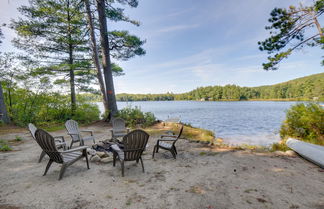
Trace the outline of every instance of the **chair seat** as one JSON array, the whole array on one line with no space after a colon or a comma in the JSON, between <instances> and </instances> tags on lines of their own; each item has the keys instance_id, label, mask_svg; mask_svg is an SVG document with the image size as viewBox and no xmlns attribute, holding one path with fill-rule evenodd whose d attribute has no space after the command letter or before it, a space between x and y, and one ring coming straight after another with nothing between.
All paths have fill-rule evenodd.
<instances>
[{"instance_id":1,"label":"chair seat","mask_svg":"<svg viewBox=\"0 0 324 209\"><path fill-rule=\"evenodd\" d=\"M66 163L72 161L81 156L82 156L82 153L78 151L74 151L76 152L64 153L62 153L63 159L64 162Z\"/></svg>"},{"instance_id":2,"label":"chair seat","mask_svg":"<svg viewBox=\"0 0 324 209\"><path fill-rule=\"evenodd\" d=\"M160 140L159 145L160 147L168 149L171 149L172 145L172 144L164 142L161 142Z\"/></svg>"}]
</instances>

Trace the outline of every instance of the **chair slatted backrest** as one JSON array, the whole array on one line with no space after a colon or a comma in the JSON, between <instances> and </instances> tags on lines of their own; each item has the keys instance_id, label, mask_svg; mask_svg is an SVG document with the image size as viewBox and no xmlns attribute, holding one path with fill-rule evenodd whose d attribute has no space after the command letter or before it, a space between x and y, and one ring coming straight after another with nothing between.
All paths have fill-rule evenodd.
<instances>
[{"instance_id":1,"label":"chair slatted backrest","mask_svg":"<svg viewBox=\"0 0 324 209\"><path fill-rule=\"evenodd\" d=\"M66 120L65 126L67 130L68 134L70 134L73 141L78 141L82 140L80 138L80 133L79 129L78 124L76 121L72 120L68 120L67 122Z\"/></svg>"},{"instance_id":2,"label":"chair slatted backrest","mask_svg":"<svg viewBox=\"0 0 324 209\"><path fill-rule=\"evenodd\" d=\"M58 151L56 147L54 139L50 134L45 131L41 129L37 129L35 133L35 137L37 142L43 150L50 158L52 160L55 162L59 163L63 163L63 158L61 154Z\"/></svg>"},{"instance_id":3,"label":"chair slatted backrest","mask_svg":"<svg viewBox=\"0 0 324 209\"><path fill-rule=\"evenodd\" d=\"M29 123L28 126L28 128L34 140L37 139L35 137L35 133L37 129L35 125L31 123Z\"/></svg>"},{"instance_id":4,"label":"chair slatted backrest","mask_svg":"<svg viewBox=\"0 0 324 209\"><path fill-rule=\"evenodd\" d=\"M113 133L117 133L124 132L126 131L126 127L125 122L122 118L116 118L112 121Z\"/></svg>"},{"instance_id":5,"label":"chair slatted backrest","mask_svg":"<svg viewBox=\"0 0 324 209\"><path fill-rule=\"evenodd\" d=\"M178 135L176 139L173 143L173 146L175 144L177 140L181 137L184 127L183 124Z\"/></svg>"},{"instance_id":6,"label":"chair slatted backrest","mask_svg":"<svg viewBox=\"0 0 324 209\"><path fill-rule=\"evenodd\" d=\"M126 161L138 160L142 154L145 149L147 143L149 138L149 134L142 130L136 130L132 131L123 137L124 153L125 158L123 159Z\"/></svg>"}]
</instances>

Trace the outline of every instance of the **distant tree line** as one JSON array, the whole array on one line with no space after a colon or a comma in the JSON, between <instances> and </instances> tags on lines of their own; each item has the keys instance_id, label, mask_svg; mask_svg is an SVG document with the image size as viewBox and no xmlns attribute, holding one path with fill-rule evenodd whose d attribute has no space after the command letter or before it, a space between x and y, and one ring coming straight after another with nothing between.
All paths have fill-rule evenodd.
<instances>
[{"instance_id":1,"label":"distant tree line","mask_svg":"<svg viewBox=\"0 0 324 209\"><path fill-rule=\"evenodd\" d=\"M314 100L324 101L324 73L322 73L297 79L283 83L273 85L256 87L241 87L236 85L216 86L199 87L189 92L180 94L167 93L165 94L117 94L117 101L161 101L184 100L196 100L211 101L234 100L236 101L241 100L266 100L270 99L301 100Z\"/></svg>"}]
</instances>

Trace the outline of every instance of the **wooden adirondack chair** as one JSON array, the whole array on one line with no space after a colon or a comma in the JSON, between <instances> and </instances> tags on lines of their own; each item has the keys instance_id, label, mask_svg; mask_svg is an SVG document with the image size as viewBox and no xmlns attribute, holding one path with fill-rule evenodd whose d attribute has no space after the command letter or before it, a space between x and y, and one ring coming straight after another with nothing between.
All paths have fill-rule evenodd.
<instances>
[{"instance_id":1,"label":"wooden adirondack chair","mask_svg":"<svg viewBox=\"0 0 324 209\"><path fill-rule=\"evenodd\" d=\"M68 120L67 122L66 120L65 126L69 135L70 135L72 140L70 146L71 149L74 142L80 142L80 146L82 146L84 145L84 141L87 141L92 140L95 145L95 139L93 135L93 131L89 130L84 130L80 131L77 122L73 120ZM84 137L82 137L81 132L85 132L90 133L90 136Z\"/></svg>"},{"instance_id":2,"label":"wooden adirondack chair","mask_svg":"<svg viewBox=\"0 0 324 209\"><path fill-rule=\"evenodd\" d=\"M162 135L160 139L158 139L157 143L154 147L153 151L152 158L154 158L155 153L158 153L159 148L170 151L175 160L176 159L177 151L175 144L180 137L181 137L183 130L184 126L182 126L178 135Z\"/></svg>"},{"instance_id":3,"label":"wooden adirondack chair","mask_svg":"<svg viewBox=\"0 0 324 209\"><path fill-rule=\"evenodd\" d=\"M63 136L54 136L55 142L56 147L59 149L67 150L66 149L66 143ZM33 139L36 141L35 134L35 133L37 129L35 125L31 123L29 123L28 126L28 128L31 134ZM39 158L38 163L40 163L41 162L43 158L46 154L44 151L42 151Z\"/></svg>"},{"instance_id":4,"label":"wooden adirondack chair","mask_svg":"<svg viewBox=\"0 0 324 209\"><path fill-rule=\"evenodd\" d=\"M46 175L52 163L55 162L62 165L58 179L61 180L65 171L67 167L71 165L78 160L83 158L84 156L86 159L87 167L89 170L89 165L87 153L86 148L87 150L87 146L81 146L76 148L63 151L59 151L57 150L54 138L50 134L45 131L41 129L37 129L35 133L35 137L37 142L41 147L43 150L50 158L43 175L44 176Z\"/></svg>"},{"instance_id":5,"label":"wooden adirondack chair","mask_svg":"<svg viewBox=\"0 0 324 209\"><path fill-rule=\"evenodd\" d=\"M123 137L123 141L122 146L118 146L117 144L112 145L113 153L113 166L115 166L117 157L121 163L122 172L122 176L124 176L124 162L127 161L132 161L141 162L143 173L144 171L144 166L143 161L141 156L146 147L149 138L149 134L142 130L134 130L129 133Z\"/></svg>"},{"instance_id":6,"label":"wooden adirondack chair","mask_svg":"<svg viewBox=\"0 0 324 209\"><path fill-rule=\"evenodd\" d=\"M129 133L129 128L126 128L125 121L121 118L114 118L112 122L112 128L111 132L112 140L116 141L118 137L123 137L127 134Z\"/></svg>"}]
</instances>

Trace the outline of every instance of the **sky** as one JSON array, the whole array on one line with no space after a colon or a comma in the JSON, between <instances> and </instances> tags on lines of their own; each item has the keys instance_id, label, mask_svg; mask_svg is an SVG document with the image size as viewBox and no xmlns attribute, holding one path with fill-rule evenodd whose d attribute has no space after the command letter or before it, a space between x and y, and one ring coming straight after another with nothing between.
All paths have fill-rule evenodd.
<instances>
[{"instance_id":1,"label":"sky","mask_svg":"<svg viewBox=\"0 0 324 209\"><path fill-rule=\"evenodd\" d=\"M139 0L139 7L125 10L128 16L141 22L141 26L137 27L129 24L108 22L108 29L123 29L146 40L144 47L147 55L133 58L127 61L115 61L124 69L125 75L114 78L115 89L116 93L164 93L168 92L179 93L187 92L201 86L234 84L249 87L274 84L309 75L324 72L324 67L320 65L323 55L323 50L316 48L306 48L296 52L280 64L279 71L266 71L262 69L262 63L266 61L267 53L259 51L257 42L266 39L270 33L264 29L268 22L269 14L274 7L286 7L298 4L297 0L224 0L165 0L161 1L155 0ZM17 18L19 14L16 8L22 4L26 4L28 0L0 0L0 24L7 23L13 18ZM10 41L15 34L8 29L4 30L5 39L0 47L0 51L14 51ZM303 0L303 4L309 4L313 0ZM324 25L323 17L319 22Z\"/></svg>"}]
</instances>

